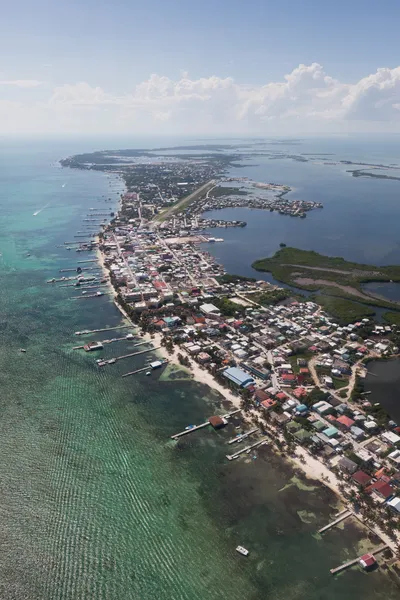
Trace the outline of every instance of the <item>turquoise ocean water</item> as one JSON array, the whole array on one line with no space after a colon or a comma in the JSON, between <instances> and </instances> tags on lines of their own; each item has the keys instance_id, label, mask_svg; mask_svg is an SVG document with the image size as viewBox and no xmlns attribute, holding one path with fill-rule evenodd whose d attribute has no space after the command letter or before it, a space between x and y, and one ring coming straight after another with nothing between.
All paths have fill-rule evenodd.
<instances>
[{"instance_id":1,"label":"turquoise ocean water","mask_svg":"<svg viewBox=\"0 0 400 600\"><path fill-rule=\"evenodd\" d=\"M123 362L99 371L92 356L72 349L80 340L73 331L118 325L121 319L109 296L95 300L71 301L72 289L45 284L63 268L76 267L76 262L90 257L56 247L74 236L90 207L110 206L103 197L117 200L120 184L100 174L60 169L55 162L62 156L103 145L68 143L1 143L0 148L0 429L0 597L9 600L151 600L216 600L397 598L399 590L380 572L367 575L355 569L333 579L328 570L363 550L366 542L351 522L320 539L315 530L327 522L336 505L335 496L321 486L305 480L267 449L255 460L251 457L231 463L225 460L229 432L200 431L177 445L168 438L189 423L198 423L220 409L220 400L207 388L188 380L184 373L122 379L120 374L143 365L147 357ZM132 350L132 342L124 341L104 349L106 358ZM252 550L248 559L242 559L234 550L239 543Z\"/></svg>"}]
</instances>

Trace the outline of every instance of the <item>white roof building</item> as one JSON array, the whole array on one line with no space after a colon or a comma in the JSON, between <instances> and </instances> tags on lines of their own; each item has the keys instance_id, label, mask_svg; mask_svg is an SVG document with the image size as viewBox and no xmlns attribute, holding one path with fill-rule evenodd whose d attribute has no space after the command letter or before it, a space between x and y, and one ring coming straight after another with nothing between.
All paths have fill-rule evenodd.
<instances>
[{"instance_id":1,"label":"white roof building","mask_svg":"<svg viewBox=\"0 0 400 600\"><path fill-rule=\"evenodd\" d=\"M400 498L399 498L396 497L391 500L387 502L387 505L398 513L400 513Z\"/></svg>"},{"instance_id":2,"label":"white roof building","mask_svg":"<svg viewBox=\"0 0 400 600\"><path fill-rule=\"evenodd\" d=\"M381 437L386 441L393 445L399 443L400 441L400 436L399 436L393 432L389 431L390 432L384 432Z\"/></svg>"}]
</instances>

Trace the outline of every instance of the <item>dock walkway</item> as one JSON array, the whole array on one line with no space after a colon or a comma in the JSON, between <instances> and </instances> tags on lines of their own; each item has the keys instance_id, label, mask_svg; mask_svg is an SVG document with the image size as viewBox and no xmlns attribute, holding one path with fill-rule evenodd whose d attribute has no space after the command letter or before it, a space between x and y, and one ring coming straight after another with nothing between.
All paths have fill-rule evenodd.
<instances>
[{"instance_id":1,"label":"dock walkway","mask_svg":"<svg viewBox=\"0 0 400 600\"><path fill-rule=\"evenodd\" d=\"M331 574L335 574L352 566L356 564L361 558L361 556L358 557L343 564L333 569L329 569ZM375 555L381 552L390 546L387 545L389 544L383 544L374 550L370 552L370 554Z\"/></svg>"},{"instance_id":2,"label":"dock walkway","mask_svg":"<svg viewBox=\"0 0 400 600\"><path fill-rule=\"evenodd\" d=\"M259 431L259 429L257 428L255 428L251 430L235 437L228 441L228 444L239 443L244 440L251 435Z\"/></svg>"},{"instance_id":3,"label":"dock walkway","mask_svg":"<svg viewBox=\"0 0 400 600\"><path fill-rule=\"evenodd\" d=\"M234 460L244 453L247 452L249 453L252 449L265 444L268 442L268 438L263 438L263 439L253 444L246 447L231 455L226 455L227 460Z\"/></svg>"},{"instance_id":4,"label":"dock walkway","mask_svg":"<svg viewBox=\"0 0 400 600\"><path fill-rule=\"evenodd\" d=\"M353 516L353 512L351 510L347 510L343 512L332 522L318 530L318 533L322 533L328 530L338 524L342 521L351 516Z\"/></svg>"},{"instance_id":5,"label":"dock walkway","mask_svg":"<svg viewBox=\"0 0 400 600\"><path fill-rule=\"evenodd\" d=\"M179 433L172 435L171 438L175 440L180 438L181 437L200 429L210 425L211 424L208 419L207 421L199 425L191 427ZM242 409L238 409L234 411L221 416L226 419L227 419L236 414L242 411L240 410Z\"/></svg>"}]
</instances>

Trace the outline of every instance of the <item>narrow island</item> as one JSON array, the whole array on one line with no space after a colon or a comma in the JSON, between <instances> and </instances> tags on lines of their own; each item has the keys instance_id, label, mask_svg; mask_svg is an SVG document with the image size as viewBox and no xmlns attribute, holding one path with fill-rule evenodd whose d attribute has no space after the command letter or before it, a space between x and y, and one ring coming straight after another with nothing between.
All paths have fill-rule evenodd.
<instances>
[{"instance_id":1,"label":"narrow island","mask_svg":"<svg viewBox=\"0 0 400 600\"><path fill-rule=\"evenodd\" d=\"M229 274L198 243L208 239L202 230L201 215L209 207L221 202L224 186L230 203L232 183L240 182L227 176L226 163L221 157L147 162L123 162L119 151L84 160L73 157L65 161L65 166L97 169L123 176L127 188L121 199L118 212L105 221L100 208L84 219L99 233L90 243L69 242L67 249L97 253L105 275L102 281L82 276L83 266L63 284L74 288L109 284L116 306L141 340L136 345L147 347L130 354L95 360L99 369L111 369L116 362L157 350L162 360L151 359L143 366L128 367L121 377L155 376L178 365L185 373L221 394L221 413L196 427L182 422L182 432L170 434L179 449L181 436L200 435L203 427L224 428L234 416L241 433L229 443L245 444L227 452L227 460L234 461L270 451L290 462L311 478L324 483L337 494L339 512L334 518L352 519L366 534L369 564L375 552L395 563L400 542L400 429L376 398L367 397L364 387L369 361L399 356L400 330L395 322L384 326L373 321L373 306L381 305L396 313L400 306L365 293L361 284L372 281L400 281L400 267L363 265L284 246L272 257L252 263L255 270L271 272L275 278L298 291L246 277ZM272 195L266 202L280 202L275 195L287 191L275 183L258 185L243 178L244 194L235 194L245 202L250 189ZM76 346L76 351L102 352L104 344L117 341L110 339ZM366 554L349 562L365 567ZM92 303L103 293L96 292L84 296ZM298 290L319 292L313 297L304 297ZM364 312L361 318L355 311L359 305ZM75 333L83 337L94 332L84 331ZM348 564L330 570L334 574Z\"/></svg>"}]
</instances>

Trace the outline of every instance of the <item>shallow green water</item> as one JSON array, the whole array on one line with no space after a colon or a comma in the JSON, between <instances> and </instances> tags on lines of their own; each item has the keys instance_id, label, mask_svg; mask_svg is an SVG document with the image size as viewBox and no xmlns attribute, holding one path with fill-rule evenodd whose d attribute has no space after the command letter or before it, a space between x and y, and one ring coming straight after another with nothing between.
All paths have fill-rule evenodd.
<instances>
[{"instance_id":1,"label":"shallow green water","mask_svg":"<svg viewBox=\"0 0 400 600\"><path fill-rule=\"evenodd\" d=\"M1 153L0 186L0 447L0 598L54 600L90 599L119 600L271 599L396 598L399 591L379 572L366 575L356 568L334 579L328 569L357 554L361 534L350 523L320 538L315 531L330 519L336 500L328 490L295 477L293 471L267 450L255 460L247 458L230 464L226 459L228 432L200 431L175 444L168 437L189 423L200 422L218 409L218 398L202 385L163 376L120 378L120 374L143 365L149 355L98 370L93 356L71 349L82 340L72 335L75 330L117 325L121 318L109 298L71 302L72 291L44 283L60 270L90 257L55 248L80 230L79 221L110 189L109 181L102 175L61 170L50 164L73 149L41 148ZM122 342L105 348L106 358L131 350L133 342ZM241 558L234 550L239 543L252 550L248 559ZM37 216L32 214L49 203Z\"/></svg>"}]
</instances>

